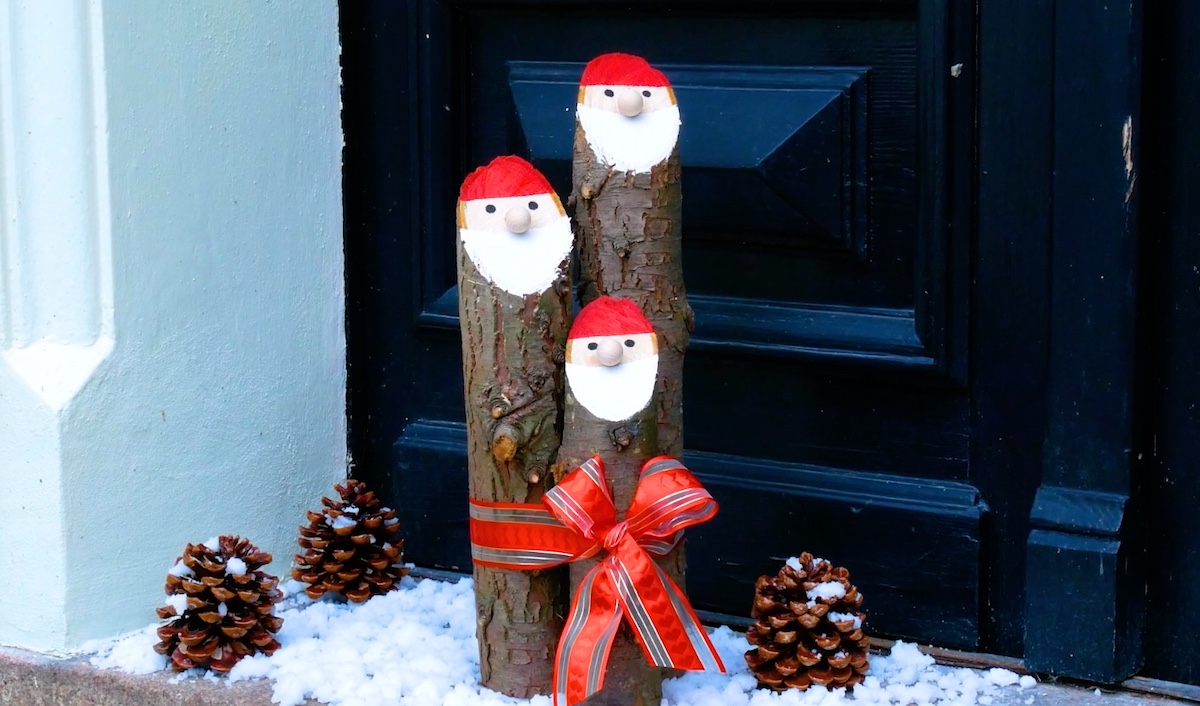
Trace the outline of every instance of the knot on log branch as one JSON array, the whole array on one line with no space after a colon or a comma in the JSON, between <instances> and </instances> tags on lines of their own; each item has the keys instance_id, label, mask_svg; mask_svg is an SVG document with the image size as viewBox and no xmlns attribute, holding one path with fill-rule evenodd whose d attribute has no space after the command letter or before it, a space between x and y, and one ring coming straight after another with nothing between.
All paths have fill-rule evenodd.
<instances>
[{"instance_id":1,"label":"knot on log branch","mask_svg":"<svg viewBox=\"0 0 1200 706\"><path fill-rule=\"evenodd\" d=\"M630 256L632 241L625 235L623 234L612 238L612 248L620 258L625 259Z\"/></svg>"},{"instance_id":2,"label":"knot on log branch","mask_svg":"<svg viewBox=\"0 0 1200 706\"><path fill-rule=\"evenodd\" d=\"M547 470L545 464L535 464L530 465L527 469L525 478L527 482L532 485L539 484L546 475Z\"/></svg>"},{"instance_id":3,"label":"knot on log branch","mask_svg":"<svg viewBox=\"0 0 1200 706\"><path fill-rule=\"evenodd\" d=\"M506 399L502 397L491 397L487 403L490 415L494 419L499 419L507 414L511 411L511 403Z\"/></svg>"},{"instance_id":4,"label":"knot on log branch","mask_svg":"<svg viewBox=\"0 0 1200 706\"><path fill-rule=\"evenodd\" d=\"M518 449L524 442L523 435L517 426L507 423L500 423L495 428L492 438L492 454L498 462L505 463L514 460Z\"/></svg>"},{"instance_id":5,"label":"knot on log branch","mask_svg":"<svg viewBox=\"0 0 1200 706\"><path fill-rule=\"evenodd\" d=\"M614 446L619 449L624 449L629 447L637 436L639 431L637 423L623 424L614 427L609 430L609 434L610 440Z\"/></svg>"}]
</instances>

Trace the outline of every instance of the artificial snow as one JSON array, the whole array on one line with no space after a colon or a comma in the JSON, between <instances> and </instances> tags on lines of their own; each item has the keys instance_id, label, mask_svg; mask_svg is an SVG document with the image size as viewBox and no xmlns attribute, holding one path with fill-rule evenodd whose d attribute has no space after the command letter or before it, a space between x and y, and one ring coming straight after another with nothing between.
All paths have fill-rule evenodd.
<instances>
[{"instance_id":1,"label":"artificial snow","mask_svg":"<svg viewBox=\"0 0 1200 706\"><path fill-rule=\"evenodd\" d=\"M194 571L180 560L168 571L169 575L181 578L187 576L194 576Z\"/></svg>"},{"instance_id":2,"label":"artificial snow","mask_svg":"<svg viewBox=\"0 0 1200 706\"><path fill-rule=\"evenodd\" d=\"M227 560L226 565L226 573L229 575L243 575L247 573L248 567L242 559L235 557Z\"/></svg>"},{"instance_id":3,"label":"artificial snow","mask_svg":"<svg viewBox=\"0 0 1200 706\"><path fill-rule=\"evenodd\" d=\"M340 515L335 518L329 518L327 514L326 519L327 523L334 529L340 529L349 527L353 527L357 525L357 520L344 515Z\"/></svg>"},{"instance_id":4,"label":"artificial snow","mask_svg":"<svg viewBox=\"0 0 1200 706\"><path fill-rule=\"evenodd\" d=\"M837 623L849 621L852 623L854 628L860 628L862 623L861 619L856 614L835 612L827 612L827 618L832 622Z\"/></svg>"},{"instance_id":5,"label":"artificial snow","mask_svg":"<svg viewBox=\"0 0 1200 706\"><path fill-rule=\"evenodd\" d=\"M844 587L841 582L835 581L830 581L818 584L811 590L806 591L807 597L811 600L824 599L828 600L841 598L845 596L846 592Z\"/></svg>"},{"instance_id":6,"label":"artificial snow","mask_svg":"<svg viewBox=\"0 0 1200 706\"><path fill-rule=\"evenodd\" d=\"M167 658L156 653L153 648L160 641L156 631L158 623L110 641L96 640L84 644L81 649L86 654L95 654L90 660L91 664L101 669L118 669L129 674L144 675L161 671L167 668Z\"/></svg>"},{"instance_id":7,"label":"artificial snow","mask_svg":"<svg viewBox=\"0 0 1200 706\"><path fill-rule=\"evenodd\" d=\"M175 610L176 615L183 615L187 608L187 602L188 598L186 594L181 593L169 595L165 601L165 605L169 606Z\"/></svg>"},{"instance_id":8,"label":"artificial snow","mask_svg":"<svg viewBox=\"0 0 1200 706\"><path fill-rule=\"evenodd\" d=\"M195 678L225 680L270 679L275 704L297 706L309 698L340 706L550 706L550 697L542 696L527 700L510 698L479 687L473 584L469 578L453 583L405 578L398 590L358 605L306 598L303 584L292 580L281 586L286 597L276 606L285 623L276 637L282 646L270 657L259 655L242 660L226 678L196 669L182 674L176 680ZM987 706L1007 691L1017 693L1034 685L1035 679L1000 669L981 671L940 666L913 645L897 642L890 655L872 655L868 677L851 692L819 688L779 693L758 689L741 656L749 647L743 635L722 626L712 631L712 640L730 673L724 674L693 672L664 682L664 706L844 706L905 706L912 704L947 706ZM167 668L166 659L153 651L156 624L114 641L92 643L87 648L93 665L142 675Z\"/></svg>"}]
</instances>

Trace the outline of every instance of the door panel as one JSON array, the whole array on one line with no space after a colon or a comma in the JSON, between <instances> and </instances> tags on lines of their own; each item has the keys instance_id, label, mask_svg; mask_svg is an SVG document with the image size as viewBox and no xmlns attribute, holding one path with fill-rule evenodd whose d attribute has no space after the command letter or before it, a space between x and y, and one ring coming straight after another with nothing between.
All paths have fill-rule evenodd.
<instances>
[{"instance_id":1,"label":"door panel","mask_svg":"<svg viewBox=\"0 0 1200 706\"><path fill-rule=\"evenodd\" d=\"M352 435L360 476L372 479L401 508L411 560L429 566L468 570L465 467L452 219L456 188L467 171L501 153L526 154L567 195L575 93L583 62L607 50L638 52L665 70L676 87L683 117L684 260L688 291L698 319L685 370L685 459L722 504L717 519L690 533L688 587L698 609L746 616L755 578L806 549L848 566L865 595L874 633L971 648L980 646L986 504L972 482L972 397L968 374L974 39L972 4L947 0L899 2L642 2L634 12L623 2L444 2L421 0L402 10L349 10L348 63L359 62L379 93L357 99L348 73L346 114L370 112L372 124L357 144L348 126L348 156L376 195L362 206L364 242L347 244L359 322L351 331Z\"/></svg>"},{"instance_id":2,"label":"door panel","mask_svg":"<svg viewBox=\"0 0 1200 706\"><path fill-rule=\"evenodd\" d=\"M1200 685L1200 593L1200 514L1195 510L1200 493L1200 337L1200 237L1200 138L1194 120L1200 109L1200 55L1194 50L1194 38L1200 30L1200 6L1181 0L1146 4L1147 58L1143 138L1141 154L1144 172L1143 213L1149 214L1143 235L1146 276L1140 293L1150 301L1143 311L1147 325L1142 339L1144 358L1150 369L1150 459L1142 477L1147 593L1150 619L1146 622L1144 675Z\"/></svg>"}]
</instances>

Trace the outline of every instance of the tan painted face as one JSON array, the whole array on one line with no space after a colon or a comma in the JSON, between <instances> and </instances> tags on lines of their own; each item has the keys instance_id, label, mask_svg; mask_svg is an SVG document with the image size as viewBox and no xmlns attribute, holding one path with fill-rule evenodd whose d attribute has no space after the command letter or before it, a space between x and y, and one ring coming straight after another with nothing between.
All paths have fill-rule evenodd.
<instances>
[{"instance_id":1,"label":"tan painted face","mask_svg":"<svg viewBox=\"0 0 1200 706\"><path fill-rule=\"evenodd\" d=\"M478 199L458 203L458 227L479 231L504 232L520 233L531 228L539 228L550 224L566 214L556 194L548 193L537 195L488 199Z\"/></svg>"},{"instance_id":2,"label":"tan painted face","mask_svg":"<svg viewBox=\"0 0 1200 706\"><path fill-rule=\"evenodd\" d=\"M644 113L649 113L675 104L675 97L672 88L665 87L607 85L581 86L577 103L593 108L632 117Z\"/></svg>"},{"instance_id":3,"label":"tan painted face","mask_svg":"<svg viewBox=\"0 0 1200 706\"><path fill-rule=\"evenodd\" d=\"M656 355L658 351L656 334L652 333L618 336L583 337L569 340L566 352L566 363L592 367L613 367L621 364L643 359Z\"/></svg>"}]
</instances>

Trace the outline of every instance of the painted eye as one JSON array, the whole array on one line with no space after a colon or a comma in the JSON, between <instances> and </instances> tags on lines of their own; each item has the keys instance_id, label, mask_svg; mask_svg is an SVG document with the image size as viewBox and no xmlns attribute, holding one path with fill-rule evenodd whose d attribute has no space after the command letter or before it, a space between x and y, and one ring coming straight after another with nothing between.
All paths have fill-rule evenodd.
<instances>
[{"instance_id":1,"label":"painted eye","mask_svg":"<svg viewBox=\"0 0 1200 706\"><path fill-rule=\"evenodd\" d=\"M590 342L587 346L588 350L592 350L593 351L598 349L598 343L596 342Z\"/></svg>"},{"instance_id":2,"label":"painted eye","mask_svg":"<svg viewBox=\"0 0 1200 706\"><path fill-rule=\"evenodd\" d=\"M529 201L528 206L529 210L537 210L538 208L538 203L535 201Z\"/></svg>"},{"instance_id":3,"label":"painted eye","mask_svg":"<svg viewBox=\"0 0 1200 706\"><path fill-rule=\"evenodd\" d=\"M492 204L488 204L485 209L487 213L491 214L496 212L496 206Z\"/></svg>"},{"instance_id":4,"label":"painted eye","mask_svg":"<svg viewBox=\"0 0 1200 706\"><path fill-rule=\"evenodd\" d=\"M651 92L648 90L642 90L642 95L647 98L651 97Z\"/></svg>"},{"instance_id":5,"label":"painted eye","mask_svg":"<svg viewBox=\"0 0 1200 706\"><path fill-rule=\"evenodd\" d=\"M603 94L607 97L612 97L615 95L612 89L606 89Z\"/></svg>"},{"instance_id":6,"label":"painted eye","mask_svg":"<svg viewBox=\"0 0 1200 706\"><path fill-rule=\"evenodd\" d=\"M635 341L632 339L627 339L624 341L624 345L631 348L635 346Z\"/></svg>"}]
</instances>

